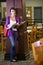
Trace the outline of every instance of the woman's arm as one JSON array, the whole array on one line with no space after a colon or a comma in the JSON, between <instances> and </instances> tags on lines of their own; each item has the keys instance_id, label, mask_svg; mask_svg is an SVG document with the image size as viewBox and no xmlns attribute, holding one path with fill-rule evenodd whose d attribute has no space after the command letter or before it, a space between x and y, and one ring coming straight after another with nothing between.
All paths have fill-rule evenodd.
<instances>
[{"instance_id":1,"label":"woman's arm","mask_svg":"<svg viewBox=\"0 0 43 65\"><path fill-rule=\"evenodd\" d=\"M10 23L9 25L9 20L7 16L6 21L6 25L7 29L9 29L14 25L18 25L20 21L18 17L16 19L17 22L12 24Z\"/></svg>"},{"instance_id":2,"label":"woman's arm","mask_svg":"<svg viewBox=\"0 0 43 65\"><path fill-rule=\"evenodd\" d=\"M8 24L8 28L7 29L13 28L11 27L15 24Z\"/></svg>"},{"instance_id":3,"label":"woman's arm","mask_svg":"<svg viewBox=\"0 0 43 65\"><path fill-rule=\"evenodd\" d=\"M6 18L6 25L7 29L8 29L12 28L8 25L11 25L9 24L9 20L7 16Z\"/></svg>"}]
</instances>

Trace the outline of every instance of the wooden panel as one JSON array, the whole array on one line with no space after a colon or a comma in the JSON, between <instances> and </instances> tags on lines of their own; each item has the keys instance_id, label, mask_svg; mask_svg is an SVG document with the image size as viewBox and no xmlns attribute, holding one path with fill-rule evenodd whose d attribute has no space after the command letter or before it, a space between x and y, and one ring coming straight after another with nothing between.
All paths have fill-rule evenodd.
<instances>
[{"instance_id":1,"label":"wooden panel","mask_svg":"<svg viewBox=\"0 0 43 65\"><path fill-rule=\"evenodd\" d=\"M20 27L18 30L19 34L19 53L24 53L24 47L25 45L24 40L25 42L24 37L24 32L26 28L26 26L24 27L25 24L24 24L21 26Z\"/></svg>"},{"instance_id":2,"label":"wooden panel","mask_svg":"<svg viewBox=\"0 0 43 65\"><path fill-rule=\"evenodd\" d=\"M17 10L17 14L19 17L23 15L23 13L22 8L16 8Z\"/></svg>"}]
</instances>

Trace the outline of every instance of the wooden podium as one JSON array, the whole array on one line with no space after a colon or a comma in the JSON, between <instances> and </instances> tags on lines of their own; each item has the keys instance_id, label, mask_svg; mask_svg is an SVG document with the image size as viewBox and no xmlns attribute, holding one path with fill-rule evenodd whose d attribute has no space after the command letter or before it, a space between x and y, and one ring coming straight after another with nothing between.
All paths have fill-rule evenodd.
<instances>
[{"instance_id":1,"label":"wooden podium","mask_svg":"<svg viewBox=\"0 0 43 65\"><path fill-rule=\"evenodd\" d=\"M25 45L26 42L24 38L24 32L26 31L26 27L27 27L27 25L26 22L22 22L18 28L18 40L15 47L16 48L17 58L18 58L18 60L20 60L23 59L24 60L25 59L25 53L24 53L25 52L25 48L27 47ZM5 60L7 59L8 61L10 56L10 42L9 39L7 38L7 40L6 40L6 53L5 53ZM25 43L24 42L25 41ZM24 47L25 47L25 48Z\"/></svg>"}]
</instances>

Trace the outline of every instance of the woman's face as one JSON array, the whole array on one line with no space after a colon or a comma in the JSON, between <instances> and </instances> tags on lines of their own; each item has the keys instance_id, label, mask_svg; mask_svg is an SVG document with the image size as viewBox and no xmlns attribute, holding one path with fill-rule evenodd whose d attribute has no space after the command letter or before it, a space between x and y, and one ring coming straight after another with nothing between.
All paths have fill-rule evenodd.
<instances>
[{"instance_id":1,"label":"woman's face","mask_svg":"<svg viewBox=\"0 0 43 65\"><path fill-rule=\"evenodd\" d=\"M16 11L12 9L11 12L11 16L16 16Z\"/></svg>"}]
</instances>

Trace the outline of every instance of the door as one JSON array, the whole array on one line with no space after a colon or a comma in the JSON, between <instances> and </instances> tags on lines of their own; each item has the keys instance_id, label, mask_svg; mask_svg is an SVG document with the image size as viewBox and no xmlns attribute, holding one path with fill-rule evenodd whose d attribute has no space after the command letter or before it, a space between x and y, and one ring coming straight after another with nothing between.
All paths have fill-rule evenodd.
<instances>
[{"instance_id":1,"label":"door","mask_svg":"<svg viewBox=\"0 0 43 65\"><path fill-rule=\"evenodd\" d=\"M34 7L34 23L42 23L42 7Z\"/></svg>"}]
</instances>

